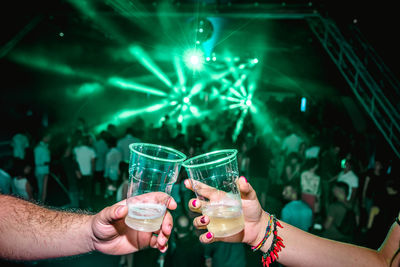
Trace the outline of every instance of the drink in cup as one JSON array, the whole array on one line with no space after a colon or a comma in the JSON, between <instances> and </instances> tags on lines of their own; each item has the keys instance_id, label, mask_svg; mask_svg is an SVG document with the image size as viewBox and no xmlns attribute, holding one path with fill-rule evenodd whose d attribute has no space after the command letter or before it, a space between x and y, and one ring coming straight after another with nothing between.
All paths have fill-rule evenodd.
<instances>
[{"instance_id":1,"label":"drink in cup","mask_svg":"<svg viewBox=\"0 0 400 267\"><path fill-rule=\"evenodd\" d=\"M127 197L128 214L124 221L128 226L139 231L150 232L157 231L160 227L166 211L173 185L176 181L181 164L186 158L184 154L174 149L158 145L142 143L134 143L129 146L130 150L129 175L129 185Z\"/></svg>"},{"instance_id":2,"label":"drink in cup","mask_svg":"<svg viewBox=\"0 0 400 267\"><path fill-rule=\"evenodd\" d=\"M230 149L226 149L212 152L197 156L187 160L183 164L187 172L197 197L205 203L202 207L202 213L209 217L210 221L207 227L209 231L214 233L215 237L224 237L236 234L243 230L244 226L244 220L242 210L240 194L237 184L237 180L239 176L236 156L238 150Z\"/></svg>"}]
</instances>

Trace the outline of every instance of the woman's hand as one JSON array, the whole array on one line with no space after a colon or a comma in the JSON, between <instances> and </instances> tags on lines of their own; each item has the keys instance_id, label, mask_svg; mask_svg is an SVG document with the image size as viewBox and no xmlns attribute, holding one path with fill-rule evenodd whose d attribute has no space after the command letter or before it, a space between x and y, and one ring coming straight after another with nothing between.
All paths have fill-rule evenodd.
<instances>
[{"instance_id":1,"label":"woman's hand","mask_svg":"<svg viewBox=\"0 0 400 267\"><path fill-rule=\"evenodd\" d=\"M211 243L215 241L232 242L242 242L253 246L258 244L263 239L265 232L265 230L269 220L269 215L264 212L257 198L256 192L243 176L238 179L238 184L241 195L243 213L245 225L244 230L237 234L227 237L219 238L215 238L213 233L209 232L202 234L199 238L202 243ZM194 218L193 225L199 229L206 229L210 219L205 215ZM201 213L201 207L206 203L198 199L191 199L188 204L190 209L195 212ZM184 183L187 188L193 191L192 185L189 180L185 180ZM204 195L207 199L212 199L213 195Z\"/></svg>"}]
</instances>

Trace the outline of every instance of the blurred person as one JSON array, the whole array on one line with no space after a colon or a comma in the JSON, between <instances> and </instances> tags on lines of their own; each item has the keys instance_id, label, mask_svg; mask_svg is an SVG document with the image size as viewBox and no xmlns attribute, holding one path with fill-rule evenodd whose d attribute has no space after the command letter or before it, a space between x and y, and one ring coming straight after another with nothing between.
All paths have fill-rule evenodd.
<instances>
[{"instance_id":1,"label":"blurred person","mask_svg":"<svg viewBox=\"0 0 400 267\"><path fill-rule=\"evenodd\" d=\"M335 142L326 147L322 146L319 154L319 172L321 180L321 189L320 208L321 214L326 213L330 200L331 195L330 185L330 181L332 181L341 170L341 161L340 156L342 149L340 144Z\"/></svg>"},{"instance_id":2,"label":"blurred person","mask_svg":"<svg viewBox=\"0 0 400 267\"><path fill-rule=\"evenodd\" d=\"M118 187L116 194L116 201L119 202L124 200L128 197L127 196L129 185L129 163L125 162L126 161L121 161L119 165L119 170L120 180L122 181ZM134 257L133 253L129 253L131 254L121 255L119 263L119 266L123 266L132 267L133 265L133 257Z\"/></svg>"},{"instance_id":3,"label":"blurred person","mask_svg":"<svg viewBox=\"0 0 400 267\"><path fill-rule=\"evenodd\" d=\"M67 143L62 157L61 162L63 174L67 179L69 199L70 199L70 207L75 208L79 208L79 201L78 178L79 168L78 164L75 159L73 153L72 143Z\"/></svg>"},{"instance_id":4,"label":"blurred person","mask_svg":"<svg viewBox=\"0 0 400 267\"><path fill-rule=\"evenodd\" d=\"M359 185L359 179L357 175L353 172L353 160L349 159L345 159L344 168L339 173L337 176L336 180L340 182L344 182L348 184L349 188L348 197L347 195L347 200L350 204L354 204L355 200L356 200L356 196Z\"/></svg>"},{"instance_id":5,"label":"blurred person","mask_svg":"<svg viewBox=\"0 0 400 267\"><path fill-rule=\"evenodd\" d=\"M23 132L19 132L17 133L12 137L10 145L12 146L13 150L13 157L17 159L21 159L21 160L25 159L26 154L26 150L29 148L30 144L29 139L29 135L26 130Z\"/></svg>"},{"instance_id":6,"label":"blurred person","mask_svg":"<svg viewBox=\"0 0 400 267\"><path fill-rule=\"evenodd\" d=\"M244 245L239 243L216 242L205 246L204 258L205 256L205 267L241 267L246 266L246 258Z\"/></svg>"},{"instance_id":7,"label":"blurred person","mask_svg":"<svg viewBox=\"0 0 400 267\"><path fill-rule=\"evenodd\" d=\"M353 241L354 234L350 233L344 233L340 229L344 219L348 210L351 210L346 200L349 192L349 187L347 183L337 181L339 182L334 183L332 189L333 200L328 207L325 219L324 225L324 230L321 236L334 240L345 242L349 242ZM354 225L356 222L354 216L353 226L355 227L358 225ZM355 216L355 214L352 215Z\"/></svg>"},{"instance_id":8,"label":"blurred person","mask_svg":"<svg viewBox=\"0 0 400 267\"><path fill-rule=\"evenodd\" d=\"M286 184L283 189L282 195L284 200L287 202L282 209L281 214L281 219L286 222L305 231L309 231L311 226L313 222L313 212L307 203L300 199L300 189L298 183L293 183Z\"/></svg>"},{"instance_id":9,"label":"blurred person","mask_svg":"<svg viewBox=\"0 0 400 267\"><path fill-rule=\"evenodd\" d=\"M15 177L13 177L11 185L13 195L19 196L20 197L26 200L34 200L34 189L31 182L33 175L32 173L33 169L33 164L31 163L27 160L20 160L16 165L14 169Z\"/></svg>"},{"instance_id":10,"label":"blurred person","mask_svg":"<svg viewBox=\"0 0 400 267\"><path fill-rule=\"evenodd\" d=\"M240 242L248 245L252 247L253 251L262 253L262 260L263 266L269 266L277 262L285 266L302 266L313 267L346 266L350 267L359 266L399 266L400 262L400 213L391 221L396 220L392 225L388 232L385 240L382 244L379 249L369 249L369 248L327 239L306 232L280 220L269 213L263 210L257 198L257 194L244 177L238 179L239 190L241 194L243 214L245 223L244 230L237 234L223 238L216 238L213 233L208 231L199 236L199 240L205 244L210 244L216 242ZM195 218L192 222L197 229L206 229L210 221L208 216L203 215ZM197 199L191 199L188 204L189 208L194 212L200 213L204 203ZM205 197L210 198L214 195L214 191L211 189ZM185 179L185 184L187 188L193 190L189 181ZM268 225L272 225L273 231L269 234ZM342 193L342 199L346 198L346 193Z\"/></svg>"},{"instance_id":11,"label":"blurred person","mask_svg":"<svg viewBox=\"0 0 400 267\"><path fill-rule=\"evenodd\" d=\"M315 158L306 161L304 165L304 171L300 174L301 192L301 196L302 200L308 204L312 210L315 215L319 210L319 199L321 191L321 181L320 176L316 173L318 169L319 165L318 160Z\"/></svg>"},{"instance_id":12,"label":"blurred person","mask_svg":"<svg viewBox=\"0 0 400 267\"><path fill-rule=\"evenodd\" d=\"M384 185L375 188L375 194L373 200L373 204L371 208L370 216L371 216L368 229L367 231L366 240L367 245L372 248L377 248L382 240L386 230L390 228L392 217L396 215L398 211L398 203L400 203L400 182L398 170L394 172L392 172L386 180L381 182Z\"/></svg>"},{"instance_id":13,"label":"blurred person","mask_svg":"<svg viewBox=\"0 0 400 267\"><path fill-rule=\"evenodd\" d=\"M117 189L117 185L119 178L119 176L120 162L123 161L123 157L121 151L117 147L117 141L116 139L111 137L109 140L109 146L110 148L106 155L105 167L105 171L104 176L106 179L106 185L105 196L106 198L110 197L114 195Z\"/></svg>"},{"instance_id":14,"label":"blurred person","mask_svg":"<svg viewBox=\"0 0 400 267\"><path fill-rule=\"evenodd\" d=\"M238 152L237 158L239 170L239 173L244 176L248 176L249 172L250 160L250 158L248 154L248 144L244 141L243 141L240 146L240 148Z\"/></svg>"},{"instance_id":15,"label":"blurred person","mask_svg":"<svg viewBox=\"0 0 400 267\"><path fill-rule=\"evenodd\" d=\"M291 153L298 153L300 145L303 143L303 138L302 138L294 132L293 131L284 137L282 141L281 150L285 155L289 155Z\"/></svg>"},{"instance_id":16,"label":"blurred person","mask_svg":"<svg viewBox=\"0 0 400 267\"><path fill-rule=\"evenodd\" d=\"M374 162L373 168L370 169L365 173L362 187L361 202L361 207L366 215L366 220L363 221L362 226L365 227L367 226L367 219L369 218L371 209L374 204L374 200L377 192L382 192L386 182L387 177L384 171L383 161L379 159L375 159Z\"/></svg>"},{"instance_id":17,"label":"blurred person","mask_svg":"<svg viewBox=\"0 0 400 267\"><path fill-rule=\"evenodd\" d=\"M186 214L180 214L175 220L176 226L175 226L171 235L170 248L165 256L165 267L201 267L205 266L204 247L199 241L193 230L193 225L189 218Z\"/></svg>"},{"instance_id":18,"label":"blurred person","mask_svg":"<svg viewBox=\"0 0 400 267\"><path fill-rule=\"evenodd\" d=\"M35 146L34 151L35 170L35 174L37 181L38 192L37 199L42 202L45 202L47 194L47 188L50 171L51 153L50 154L49 144L51 140L52 136L49 132L45 132L42 137L39 143Z\"/></svg>"},{"instance_id":19,"label":"blurred person","mask_svg":"<svg viewBox=\"0 0 400 267\"><path fill-rule=\"evenodd\" d=\"M0 194L10 194L11 192L11 184L12 178L10 174L10 173L12 166L12 159L4 159L1 161L0 172Z\"/></svg>"},{"instance_id":20,"label":"blurred person","mask_svg":"<svg viewBox=\"0 0 400 267\"><path fill-rule=\"evenodd\" d=\"M94 184L93 183L93 176L96 154L93 148L89 146L89 136L85 135L78 141L77 147L73 148L73 152L74 158L77 163L78 167L77 172L78 184L80 199L82 202L82 207L90 210L92 209L93 193Z\"/></svg>"},{"instance_id":21,"label":"blurred person","mask_svg":"<svg viewBox=\"0 0 400 267\"><path fill-rule=\"evenodd\" d=\"M106 155L109 150L108 143L107 145L108 135L106 131L101 131L99 135L94 144L94 149L96 153L95 168L94 175L95 187L95 191L96 195L104 195L105 185L105 176L104 178L105 163Z\"/></svg>"},{"instance_id":22,"label":"blurred person","mask_svg":"<svg viewBox=\"0 0 400 267\"><path fill-rule=\"evenodd\" d=\"M120 151L122 155L122 160L127 161L129 161L130 155L130 151L129 146L130 144L140 142L140 140L136 137L135 136L134 131L132 127L128 127L125 132L125 135L121 138L117 140L117 144L116 146Z\"/></svg>"},{"instance_id":23,"label":"blurred person","mask_svg":"<svg viewBox=\"0 0 400 267\"><path fill-rule=\"evenodd\" d=\"M291 154L290 152L286 158L284 166L282 176L283 174L282 180L286 183L291 182L289 181L295 180L299 181L300 177L301 166L300 159L297 153L293 152Z\"/></svg>"},{"instance_id":24,"label":"blurred person","mask_svg":"<svg viewBox=\"0 0 400 267\"><path fill-rule=\"evenodd\" d=\"M72 256L95 251L112 255L122 255L136 252L147 247L156 248L162 252L166 251L168 247L167 243L170 235L173 223L171 214L167 211L162 223L160 230L153 232L142 232L129 228L123 221L129 211L124 201L105 208L95 214L88 214L84 212L72 212L49 209L15 197L0 194L0 202L2 207L0 211L0 258L16 261L38 260L43 259ZM168 204L168 208L173 210L177 205L172 199Z\"/></svg>"}]
</instances>

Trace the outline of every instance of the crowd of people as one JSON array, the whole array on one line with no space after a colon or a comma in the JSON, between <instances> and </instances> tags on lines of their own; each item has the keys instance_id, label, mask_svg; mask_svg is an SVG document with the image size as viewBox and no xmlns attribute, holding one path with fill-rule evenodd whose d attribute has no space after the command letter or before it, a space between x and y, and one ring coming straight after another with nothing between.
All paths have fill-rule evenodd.
<instances>
[{"instance_id":1,"label":"crowd of people","mask_svg":"<svg viewBox=\"0 0 400 267\"><path fill-rule=\"evenodd\" d=\"M35 200L48 205L97 211L110 204L125 198L128 183L129 143L141 142L165 145L178 149L189 157L224 148L237 148L239 175L245 176L255 189L262 207L282 220L303 230L331 239L377 248L382 242L398 210L390 203L400 203L400 184L399 174L391 159L376 152L363 156L358 148L363 145L353 139L343 141L343 134L322 135L316 131L303 129L293 124L280 125L277 131L261 131L251 119L245 122L239 135L234 136L236 121L222 125L218 119L205 119L200 122L186 125L173 121L165 114L159 125L147 124L140 116L128 124L118 126L111 124L98 133L93 132L82 118L68 131L47 128L35 135L24 131L17 131L11 141L13 156L3 158L0 173L0 190L2 194L12 194L28 200ZM169 251L159 254L158 263L164 266L241 266L246 266L246 251L242 243L216 243L205 247L197 240L201 230L193 229L191 221L195 216L186 204L195 195L184 186L182 181L188 177L183 167L171 194L179 206L172 213L175 225L169 244ZM132 258L123 256L120 265L132 266L136 262ZM230 255L235 255L233 262Z\"/></svg>"}]
</instances>

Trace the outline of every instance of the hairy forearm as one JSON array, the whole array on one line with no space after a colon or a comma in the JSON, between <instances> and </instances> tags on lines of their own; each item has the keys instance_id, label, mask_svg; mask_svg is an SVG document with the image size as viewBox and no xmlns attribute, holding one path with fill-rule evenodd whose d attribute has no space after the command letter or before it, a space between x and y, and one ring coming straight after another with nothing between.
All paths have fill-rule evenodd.
<instances>
[{"instance_id":1,"label":"hairy forearm","mask_svg":"<svg viewBox=\"0 0 400 267\"><path fill-rule=\"evenodd\" d=\"M58 211L47 209L26 201L9 196L0 195L0 203L2 208L0 210L0 257L15 260L29 260L69 256L88 252L92 250L91 235L91 217L90 215Z\"/></svg>"},{"instance_id":2,"label":"hairy forearm","mask_svg":"<svg viewBox=\"0 0 400 267\"><path fill-rule=\"evenodd\" d=\"M310 234L283 222L281 222L283 228L278 228L278 235L283 239L283 243L285 246L279 254L279 262L287 266L305 266L309 267L330 266L347 266L351 267L360 266L387 266L383 257L377 251L349 244L333 241ZM272 241L272 236L270 236L266 243L261 249L264 252L268 250Z\"/></svg>"}]
</instances>

